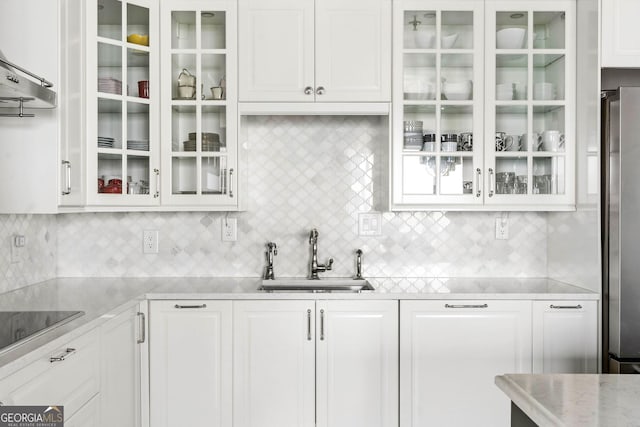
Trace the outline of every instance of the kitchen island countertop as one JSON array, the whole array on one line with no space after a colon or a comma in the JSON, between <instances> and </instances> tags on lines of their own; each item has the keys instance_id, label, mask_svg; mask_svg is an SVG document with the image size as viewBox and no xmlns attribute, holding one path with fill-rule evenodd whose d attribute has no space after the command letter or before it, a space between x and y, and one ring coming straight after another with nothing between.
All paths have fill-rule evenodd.
<instances>
[{"instance_id":1,"label":"kitchen island countertop","mask_svg":"<svg viewBox=\"0 0 640 427\"><path fill-rule=\"evenodd\" d=\"M554 426L597 427L640 426L640 375L590 374L507 374L496 377L495 383L511 400L518 408L540 427Z\"/></svg>"},{"instance_id":2,"label":"kitchen island countertop","mask_svg":"<svg viewBox=\"0 0 640 427\"><path fill-rule=\"evenodd\" d=\"M207 278L183 277L155 278L58 278L15 290L0 295L0 311L61 310L82 310L86 314L73 320L0 354L0 379L8 365L23 364L29 363L35 356L29 354L37 349L54 350L56 345L65 344L61 340L69 340L99 326L123 311L147 299L386 299L402 300L409 299L450 299L463 300L467 299L588 300L599 300L599 294L582 288L543 278L367 278L376 290L359 293L342 292L322 293L296 292L266 292L258 290L262 282L261 278L212 277Z\"/></svg>"}]
</instances>

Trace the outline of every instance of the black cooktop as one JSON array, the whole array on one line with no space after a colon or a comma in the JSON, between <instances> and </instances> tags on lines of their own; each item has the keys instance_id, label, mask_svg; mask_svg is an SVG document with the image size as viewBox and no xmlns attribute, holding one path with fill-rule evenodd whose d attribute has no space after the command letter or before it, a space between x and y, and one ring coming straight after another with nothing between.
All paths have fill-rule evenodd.
<instances>
[{"instance_id":1,"label":"black cooktop","mask_svg":"<svg viewBox=\"0 0 640 427\"><path fill-rule=\"evenodd\" d=\"M0 351L5 351L10 347L19 344L28 339L40 335L45 332L85 314L81 311L0 311Z\"/></svg>"}]
</instances>

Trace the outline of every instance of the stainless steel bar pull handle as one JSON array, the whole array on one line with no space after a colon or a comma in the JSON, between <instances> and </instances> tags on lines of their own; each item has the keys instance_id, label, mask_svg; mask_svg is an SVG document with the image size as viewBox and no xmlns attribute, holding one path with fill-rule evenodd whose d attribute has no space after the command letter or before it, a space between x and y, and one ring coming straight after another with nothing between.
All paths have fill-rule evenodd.
<instances>
[{"instance_id":1,"label":"stainless steel bar pull handle","mask_svg":"<svg viewBox=\"0 0 640 427\"><path fill-rule=\"evenodd\" d=\"M308 309L307 312L307 340L311 341L312 340L311 323L311 313L312 313L311 309Z\"/></svg>"},{"instance_id":2,"label":"stainless steel bar pull handle","mask_svg":"<svg viewBox=\"0 0 640 427\"><path fill-rule=\"evenodd\" d=\"M62 164L65 169L65 188L62 192L62 195L67 195L71 193L71 165L70 161L64 160L63 159Z\"/></svg>"},{"instance_id":3,"label":"stainless steel bar pull handle","mask_svg":"<svg viewBox=\"0 0 640 427\"><path fill-rule=\"evenodd\" d=\"M59 362L63 361L70 355L77 351L76 350L75 348L67 348L64 353L58 356L54 356L50 357L50 363Z\"/></svg>"},{"instance_id":4,"label":"stainless steel bar pull handle","mask_svg":"<svg viewBox=\"0 0 640 427\"><path fill-rule=\"evenodd\" d=\"M154 172L156 176L156 190L153 197L156 198L158 198L160 194L160 173L159 169L155 168L154 167Z\"/></svg>"},{"instance_id":5,"label":"stainless steel bar pull handle","mask_svg":"<svg viewBox=\"0 0 640 427\"><path fill-rule=\"evenodd\" d=\"M445 308L488 308L488 304L470 305L457 305L445 304Z\"/></svg>"},{"instance_id":6,"label":"stainless steel bar pull handle","mask_svg":"<svg viewBox=\"0 0 640 427\"><path fill-rule=\"evenodd\" d=\"M229 170L229 197L233 198L234 197L233 188L233 178L234 170L235 169L231 168Z\"/></svg>"},{"instance_id":7,"label":"stainless steel bar pull handle","mask_svg":"<svg viewBox=\"0 0 640 427\"><path fill-rule=\"evenodd\" d=\"M489 173L489 197L493 197L493 196L495 192L495 181L494 170L491 168L488 169Z\"/></svg>"},{"instance_id":8,"label":"stainless steel bar pull handle","mask_svg":"<svg viewBox=\"0 0 640 427\"><path fill-rule=\"evenodd\" d=\"M322 308L320 311L320 339L321 341L324 340L325 336L324 331L324 311Z\"/></svg>"},{"instance_id":9,"label":"stainless steel bar pull handle","mask_svg":"<svg viewBox=\"0 0 640 427\"><path fill-rule=\"evenodd\" d=\"M476 186L475 184L476 192L476 196L477 198L481 197L481 187L480 189L481 181L481 170L482 169L478 168L476 170Z\"/></svg>"},{"instance_id":10,"label":"stainless steel bar pull handle","mask_svg":"<svg viewBox=\"0 0 640 427\"><path fill-rule=\"evenodd\" d=\"M550 305L551 310L552 309L581 309L583 308L582 305L578 304L579 305L553 305L554 304Z\"/></svg>"},{"instance_id":11,"label":"stainless steel bar pull handle","mask_svg":"<svg viewBox=\"0 0 640 427\"><path fill-rule=\"evenodd\" d=\"M139 328L140 326L139 334L139 338L137 341L138 344L143 344L146 340L146 317L144 313L138 311L137 315L140 320Z\"/></svg>"},{"instance_id":12,"label":"stainless steel bar pull handle","mask_svg":"<svg viewBox=\"0 0 640 427\"><path fill-rule=\"evenodd\" d=\"M206 304L196 305L183 305L175 304L175 306L173 306L177 309L199 309L206 308L207 306Z\"/></svg>"}]
</instances>

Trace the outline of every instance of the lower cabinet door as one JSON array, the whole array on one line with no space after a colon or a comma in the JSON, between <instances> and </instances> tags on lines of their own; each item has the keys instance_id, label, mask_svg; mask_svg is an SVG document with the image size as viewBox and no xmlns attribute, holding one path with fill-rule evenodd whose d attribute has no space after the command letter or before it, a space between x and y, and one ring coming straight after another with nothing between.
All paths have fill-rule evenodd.
<instances>
[{"instance_id":1,"label":"lower cabinet door","mask_svg":"<svg viewBox=\"0 0 640 427\"><path fill-rule=\"evenodd\" d=\"M181 300L179 301L151 301L149 310L150 382L150 426L155 427L179 427L192 426L225 427L231 426L232 335L232 301L193 301Z\"/></svg>"},{"instance_id":2,"label":"lower cabinet door","mask_svg":"<svg viewBox=\"0 0 640 427\"><path fill-rule=\"evenodd\" d=\"M317 357L316 361L317 427L392 427L398 424L398 301L346 301L318 301L316 311L316 341Z\"/></svg>"},{"instance_id":3,"label":"lower cabinet door","mask_svg":"<svg viewBox=\"0 0 640 427\"><path fill-rule=\"evenodd\" d=\"M234 301L234 314L233 411L234 427L315 427L315 421L315 302L290 300L280 301Z\"/></svg>"},{"instance_id":4,"label":"lower cabinet door","mask_svg":"<svg viewBox=\"0 0 640 427\"><path fill-rule=\"evenodd\" d=\"M100 396L96 396L88 402L70 418L64 422L64 427L98 427L105 424L101 424L100 409ZM118 411L118 407L109 408L110 411Z\"/></svg>"},{"instance_id":5,"label":"lower cabinet door","mask_svg":"<svg viewBox=\"0 0 640 427\"><path fill-rule=\"evenodd\" d=\"M510 400L494 385L495 376L506 373L531 373L531 301L443 301L400 301L400 389L401 427L443 426L460 427L493 427L510 425Z\"/></svg>"}]
</instances>

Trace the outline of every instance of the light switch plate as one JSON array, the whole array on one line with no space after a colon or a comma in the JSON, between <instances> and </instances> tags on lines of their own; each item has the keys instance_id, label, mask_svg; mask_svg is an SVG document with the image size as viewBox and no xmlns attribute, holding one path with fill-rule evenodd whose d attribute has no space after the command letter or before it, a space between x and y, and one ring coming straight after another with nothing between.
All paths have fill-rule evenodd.
<instances>
[{"instance_id":1,"label":"light switch plate","mask_svg":"<svg viewBox=\"0 0 640 427\"><path fill-rule=\"evenodd\" d=\"M359 213L358 218L358 232L359 236L382 236L382 216L380 212L368 212L366 213Z\"/></svg>"}]
</instances>

